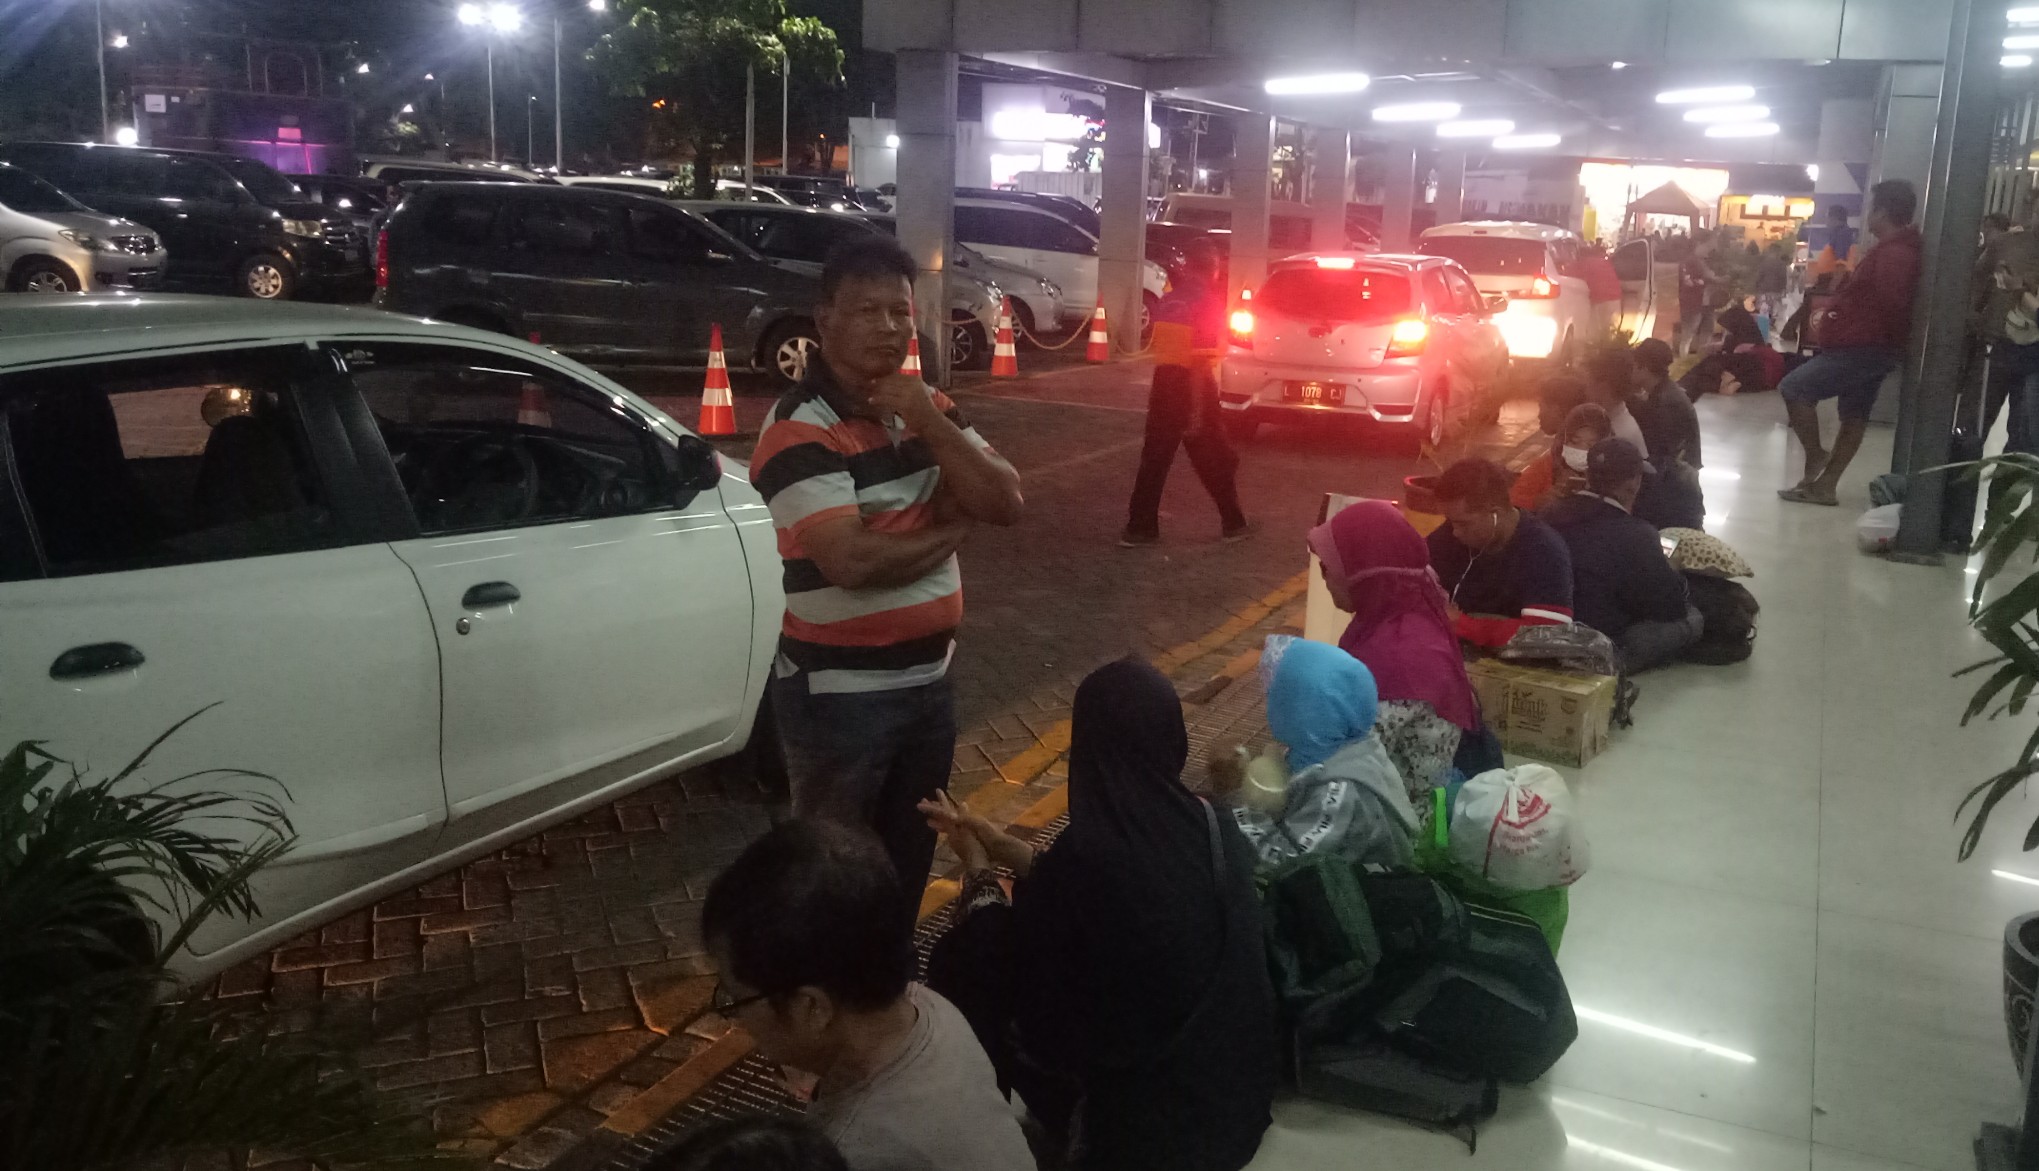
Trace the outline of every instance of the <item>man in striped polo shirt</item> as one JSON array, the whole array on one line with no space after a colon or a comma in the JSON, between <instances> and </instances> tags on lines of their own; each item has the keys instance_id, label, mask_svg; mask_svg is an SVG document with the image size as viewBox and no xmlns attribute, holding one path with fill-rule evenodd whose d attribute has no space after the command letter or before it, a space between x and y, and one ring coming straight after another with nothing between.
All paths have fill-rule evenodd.
<instances>
[{"instance_id":1,"label":"man in striped polo shirt","mask_svg":"<svg viewBox=\"0 0 2039 1171\"><path fill-rule=\"evenodd\" d=\"M947 784L954 752L955 722L947 671L963 606L956 552L975 523L1014 525L1023 512L1018 475L965 420L953 402L915 377L899 374L913 331L913 262L890 237L876 236L839 249L825 265L816 321L821 343L801 382L772 408L753 457L751 477L772 512L784 568L786 611L770 692L790 777L794 813L867 826L883 841L915 908L932 861L936 837L915 807Z\"/></svg>"}]
</instances>

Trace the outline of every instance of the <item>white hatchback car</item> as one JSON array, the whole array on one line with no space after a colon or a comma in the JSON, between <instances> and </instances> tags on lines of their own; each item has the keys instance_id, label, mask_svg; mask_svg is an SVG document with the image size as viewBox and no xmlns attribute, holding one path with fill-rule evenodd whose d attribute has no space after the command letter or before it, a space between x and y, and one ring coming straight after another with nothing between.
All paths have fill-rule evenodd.
<instances>
[{"instance_id":1,"label":"white hatchback car","mask_svg":"<svg viewBox=\"0 0 2039 1171\"><path fill-rule=\"evenodd\" d=\"M1483 296L1505 295L1508 307L1495 318L1514 357L1571 366L1595 340L1587 283L1575 273L1583 243L1569 230L1538 223L1503 221L1471 221L1436 226L1423 232L1418 248L1421 253L1451 258L1471 274Z\"/></svg>"},{"instance_id":2,"label":"white hatchback car","mask_svg":"<svg viewBox=\"0 0 2039 1171\"><path fill-rule=\"evenodd\" d=\"M750 738L782 612L781 567L768 513L740 468L641 399L576 363L512 338L363 309L150 295L19 300L0 310L0 555L0 744L32 738L97 772L120 765L174 723L214 704L160 749L148 771L156 780L224 766L271 774L287 787L298 844L256 879L261 920L214 919L178 962L191 975L217 970L335 915L680 769L741 750Z\"/></svg>"}]
</instances>

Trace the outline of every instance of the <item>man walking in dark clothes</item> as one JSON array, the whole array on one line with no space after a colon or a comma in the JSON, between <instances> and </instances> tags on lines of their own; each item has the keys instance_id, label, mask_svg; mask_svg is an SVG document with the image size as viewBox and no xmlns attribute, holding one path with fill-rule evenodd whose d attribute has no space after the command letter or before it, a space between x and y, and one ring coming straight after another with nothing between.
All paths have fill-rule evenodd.
<instances>
[{"instance_id":1,"label":"man walking in dark clothes","mask_svg":"<svg viewBox=\"0 0 2039 1171\"><path fill-rule=\"evenodd\" d=\"M1184 273L1156 310L1153 342L1157 357L1145 426L1145 439L1121 546L1136 547L1159 544L1159 504L1178 446L1187 449L1191 464L1218 509L1225 541L1243 539L1251 529L1239 506L1234 476L1238 458L1221 430L1214 362L1224 339L1226 303L1217 248L1200 239L1188 247Z\"/></svg>"}]
</instances>

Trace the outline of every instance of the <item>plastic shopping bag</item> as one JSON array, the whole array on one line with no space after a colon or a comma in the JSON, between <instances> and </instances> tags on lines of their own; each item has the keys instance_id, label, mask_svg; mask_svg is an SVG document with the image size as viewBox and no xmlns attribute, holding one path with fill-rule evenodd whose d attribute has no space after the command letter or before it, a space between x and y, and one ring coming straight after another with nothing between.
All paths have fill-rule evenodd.
<instances>
[{"instance_id":1,"label":"plastic shopping bag","mask_svg":"<svg viewBox=\"0 0 2039 1171\"><path fill-rule=\"evenodd\" d=\"M1864 553L1880 553L1888 551L1898 534L1903 506L1900 502L1871 508L1861 515L1857 524L1858 545Z\"/></svg>"},{"instance_id":2,"label":"plastic shopping bag","mask_svg":"<svg viewBox=\"0 0 2039 1171\"><path fill-rule=\"evenodd\" d=\"M1569 886L1585 873L1590 863L1589 847L1566 782L1555 770L1537 763L1483 773L1466 782L1457 797L1450 825L1451 860L1468 873L1504 889L1529 891Z\"/></svg>"}]
</instances>

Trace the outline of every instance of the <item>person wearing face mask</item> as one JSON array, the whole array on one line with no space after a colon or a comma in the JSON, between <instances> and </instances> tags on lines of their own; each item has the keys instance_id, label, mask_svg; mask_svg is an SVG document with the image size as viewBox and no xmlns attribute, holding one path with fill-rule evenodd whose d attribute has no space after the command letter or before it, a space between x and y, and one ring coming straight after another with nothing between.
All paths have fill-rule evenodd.
<instances>
[{"instance_id":1,"label":"person wearing face mask","mask_svg":"<svg viewBox=\"0 0 2039 1171\"><path fill-rule=\"evenodd\" d=\"M1439 477L1435 491L1448 522L1428 537L1431 563L1449 599L1454 631L1461 639L1483 646L1500 647L1524 625L1569 624L1572 620L1572 569L1565 545L1545 523L1510 501L1510 474L1489 460L1469 459L1455 464Z\"/></svg>"},{"instance_id":2,"label":"person wearing face mask","mask_svg":"<svg viewBox=\"0 0 2039 1171\"><path fill-rule=\"evenodd\" d=\"M1671 661L1703 635L1703 619L1691 604L1684 578L1665 556L1655 527L1633 513L1647 473L1645 462L1632 445L1619 438L1602 439L1589 450L1586 488L1551 506L1544 514L1568 550L1574 579L1577 621L1607 635L1618 646L1626 670L1637 673Z\"/></svg>"},{"instance_id":3,"label":"person wearing face mask","mask_svg":"<svg viewBox=\"0 0 2039 1171\"><path fill-rule=\"evenodd\" d=\"M1523 468L1510 488L1510 502L1522 510L1537 511L1583 486L1587 460L1587 449L1599 439L1612 434L1611 423L1604 408L1594 403L1580 403L1567 412L1556 426L1548 449Z\"/></svg>"}]
</instances>

